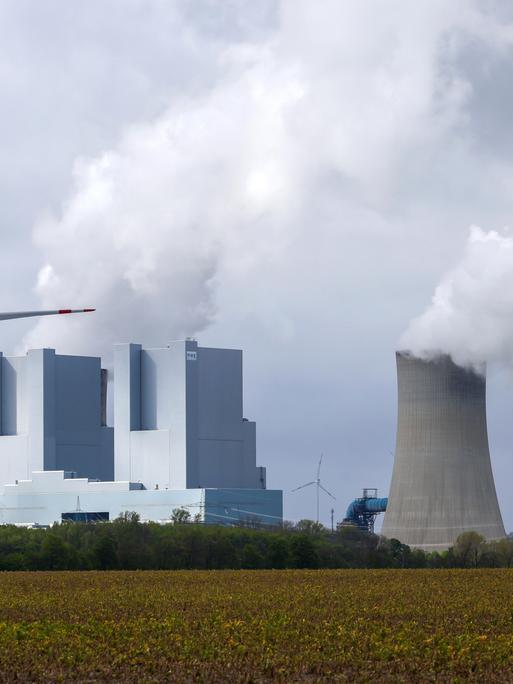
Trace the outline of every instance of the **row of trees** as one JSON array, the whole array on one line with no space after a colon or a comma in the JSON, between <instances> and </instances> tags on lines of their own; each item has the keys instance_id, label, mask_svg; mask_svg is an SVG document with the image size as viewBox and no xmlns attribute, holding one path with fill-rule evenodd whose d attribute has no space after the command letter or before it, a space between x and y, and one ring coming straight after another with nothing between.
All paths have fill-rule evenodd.
<instances>
[{"instance_id":1,"label":"row of trees","mask_svg":"<svg viewBox=\"0 0 513 684\"><path fill-rule=\"evenodd\" d=\"M296 525L286 524L281 528L269 530L188 524L186 516L177 511L172 525L141 523L136 513L127 513L112 522L95 524L65 523L46 529L31 529L8 526L0 526L0 570L129 569L326 568L445 567L510 567L513 563L513 540L505 539L495 543L488 543L474 532L465 533L449 551L439 554L414 550L396 540L388 540L352 527L344 527L334 533L311 521L302 521Z\"/></svg>"}]
</instances>

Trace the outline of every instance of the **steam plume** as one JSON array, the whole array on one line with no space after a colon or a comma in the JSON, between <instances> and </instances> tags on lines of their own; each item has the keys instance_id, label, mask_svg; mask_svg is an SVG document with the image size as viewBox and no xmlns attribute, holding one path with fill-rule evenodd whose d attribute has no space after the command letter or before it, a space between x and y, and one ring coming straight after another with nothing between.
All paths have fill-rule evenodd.
<instances>
[{"instance_id":1,"label":"steam plume","mask_svg":"<svg viewBox=\"0 0 513 684\"><path fill-rule=\"evenodd\" d=\"M23 347L56 346L60 352L105 352L114 341L136 339L148 345L201 332L216 316L216 289L230 278L242 301L265 281L266 263L286 253L291 242L299 253L311 254L313 243L354 265L359 259L347 255L347 235L359 235L363 246L376 228L395 234L398 226L388 216L400 194L413 155L418 161L418 173L432 175L426 150L449 148L472 91L458 69L451 66L451 31L475 31L474 13L458 3L393 3L382 13L363 7L361 2L325 1L321 10L309 0L285 0L277 4L277 24L264 38L242 45L227 42L217 53L216 76L209 87L180 100L176 98L158 120L124 130L116 146L95 158L78 160L74 170L74 187L58 216L48 216L35 227L34 240L43 257L36 290L43 306L96 306L97 314L86 321L77 318L64 324L41 320L24 340ZM285 262L278 287L295 273L295 263ZM510 41L493 35L494 45ZM327 294L317 291L318 307ZM334 265L334 281L342 267Z\"/></svg>"},{"instance_id":2,"label":"steam plume","mask_svg":"<svg viewBox=\"0 0 513 684\"><path fill-rule=\"evenodd\" d=\"M74 171L74 190L59 218L47 217L35 229L35 243L46 256L47 263L40 269L36 290L44 304L56 301L84 302L97 308L94 326L96 348L105 351L113 341L132 339L160 343L199 332L211 322L216 312L214 292L219 269L248 269L252 262L281 247L278 229L284 208L290 220L294 204L288 194L289 183L296 178L285 122L289 109L303 97L302 85L293 72L277 69L264 54L246 56L250 63L240 77L203 97L174 106L155 122L127 130L116 148L95 159L78 161ZM24 347L36 347L56 338L59 350L91 351L91 335L83 345L80 334L86 323L75 319L70 325L48 326L42 319L24 340Z\"/></svg>"},{"instance_id":3,"label":"steam plume","mask_svg":"<svg viewBox=\"0 0 513 684\"><path fill-rule=\"evenodd\" d=\"M412 321L401 339L401 345L422 358L437 352L449 353L456 363L479 367L483 362L494 361L513 363L513 238L508 231L485 231L476 226L472 226L462 260L444 277L436 289L430 305L422 315Z\"/></svg>"}]
</instances>

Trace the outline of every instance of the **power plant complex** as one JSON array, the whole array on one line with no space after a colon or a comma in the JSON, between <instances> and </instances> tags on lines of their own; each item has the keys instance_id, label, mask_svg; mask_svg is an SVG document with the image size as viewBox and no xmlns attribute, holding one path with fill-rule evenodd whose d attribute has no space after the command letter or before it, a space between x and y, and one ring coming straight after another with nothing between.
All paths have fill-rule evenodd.
<instances>
[{"instance_id":1,"label":"power plant complex","mask_svg":"<svg viewBox=\"0 0 513 684\"><path fill-rule=\"evenodd\" d=\"M281 525L283 516L282 491L266 489L266 470L256 462L256 425L243 416L242 351L201 347L189 338L158 349L145 349L139 344L116 344L114 356L114 427L107 426L107 373L99 358L57 355L53 349L30 350L24 357L0 357L0 524L50 525L64 520L105 521L132 510L146 521L170 522L175 508L185 508L197 522L225 524L255 523ZM475 531L491 541L505 536L491 468L486 419L486 382L484 374L456 365L447 354L420 359L407 352L397 352L398 404L396 449L389 497L378 498L376 489L367 489L349 505L344 522L372 532L376 515L385 512L382 535L428 552L450 548L462 532ZM58 311L0 314L0 319L76 312L67 309ZM301 487L317 484L321 488L318 471L317 480Z\"/></svg>"},{"instance_id":2,"label":"power plant complex","mask_svg":"<svg viewBox=\"0 0 513 684\"><path fill-rule=\"evenodd\" d=\"M225 524L246 523L280 524L282 520L282 491L266 489L265 468L256 465L256 425L242 417L242 351L204 348L191 339L159 349L146 349L132 343L115 346L114 383L114 427L106 426L107 376L99 358L57 355L53 349L30 350L24 357L0 357L0 523L49 525L64 520L111 520L126 511L138 512L142 520L169 522L175 508L185 508L196 521Z\"/></svg>"}]
</instances>

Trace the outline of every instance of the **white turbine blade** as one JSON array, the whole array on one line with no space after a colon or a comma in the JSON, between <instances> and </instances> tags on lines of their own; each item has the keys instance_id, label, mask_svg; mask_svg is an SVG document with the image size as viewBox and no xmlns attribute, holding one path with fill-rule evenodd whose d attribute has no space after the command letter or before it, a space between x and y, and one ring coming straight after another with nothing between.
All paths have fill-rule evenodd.
<instances>
[{"instance_id":1,"label":"white turbine blade","mask_svg":"<svg viewBox=\"0 0 513 684\"><path fill-rule=\"evenodd\" d=\"M319 480L320 476L321 465L323 456L322 452L321 454L318 466L317 473L317 480Z\"/></svg>"},{"instance_id":2,"label":"white turbine blade","mask_svg":"<svg viewBox=\"0 0 513 684\"><path fill-rule=\"evenodd\" d=\"M292 490L291 490L292 492L297 491L303 488L316 484L316 483L317 482L313 481L311 482L310 482L295 488Z\"/></svg>"},{"instance_id":3,"label":"white turbine blade","mask_svg":"<svg viewBox=\"0 0 513 684\"><path fill-rule=\"evenodd\" d=\"M8 320L42 316L57 315L92 312L96 310L91 308L87 308L85 309L62 309L56 310L36 311L14 312L8 312L0 313L0 321L4 320Z\"/></svg>"},{"instance_id":4,"label":"white turbine blade","mask_svg":"<svg viewBox=\"0 0 513 684\"><path fill-rule=\"evenodd\" d=\"M318 483L318 486L326 493L332 498L335 500L336 500L336 497L331 494L322 484Z\"/></svg>"}]
</instances>

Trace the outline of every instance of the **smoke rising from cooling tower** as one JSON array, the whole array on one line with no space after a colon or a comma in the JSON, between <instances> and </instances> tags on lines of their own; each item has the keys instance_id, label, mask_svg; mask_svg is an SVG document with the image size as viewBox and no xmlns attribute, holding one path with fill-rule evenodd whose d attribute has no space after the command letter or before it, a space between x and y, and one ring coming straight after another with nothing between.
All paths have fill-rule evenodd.
<instances>
[{"instance_id":1,"label":"smoke rising from cooling tower","mask_svg":"<svg viewBox=\"0 0 513 684\"><path fill-rule=\"evenodd\" d=\"M513 365L513 238L509 232L485 231L478 227L472 226L462 260L444 277L436 289L430 305L422 315L412 321L401 339L401 347L409 350L418 357L428 359L439 353L447 353L458 364L479 369L484 362L497 361Z\"/></svg>"}]
</instances>

